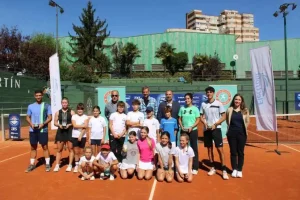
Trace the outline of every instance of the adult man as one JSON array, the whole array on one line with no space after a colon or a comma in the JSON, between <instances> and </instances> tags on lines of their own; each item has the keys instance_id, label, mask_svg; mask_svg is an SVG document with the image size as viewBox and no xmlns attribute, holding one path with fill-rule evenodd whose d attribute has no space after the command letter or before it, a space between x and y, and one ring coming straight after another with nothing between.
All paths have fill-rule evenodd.
<instances>
[{"instance_id":1,"label":"adult man","mask_svg":"<svg viewBox=\"0 0 300 200\"><path fill-rule=\"evenodd\" d=\"M52 114L50 105L42 101L43 96L43 92L40 90L36 90L34 96L36 100L36 102L28 106L26 120L30 126L30 133L29 133L31 149L30 158L30 164L26 170L25 171L26 173L31 171L35 169L35 161L37 154L37 149L38 143L41 144L42 148L43 148L46 165L46 171L49 172L51 168L50 165L50 160L48 146L48 123L51 122L52 118Z\"/></svg>"},{"instance_id":2,"label":"adult man","mask_svg":"<svg viewBox=\"0 0 300 200\"><path fill-rule=\"evenodd\" d=\"M167 90L165 93L165 101L161 102L159 105L157 114L157 118L160 123L161 119L165 117L165 110L166 106L170 106L172 109L171 117L177 120L178 120L178 115L180 108L180 104L178 102L174 101L173 100L173 92L171 90Z\"/></svg>"},{"instance_id":3,"label":"adult man","mask_svg":"<svg viewBox=\"0 0 300 200\"><path fill-rule=\"evenodd\" d=\"M214 175L216 172L214 164L213 145L213 140L216 146L219 155L222 166L223 175L223 179L225 180L229 179L226 170L224 154L223 149L223 140L222 136L221 127L222 122L226 119L225 113L225 109L220 101L214 99L215 88L211 87L207 87L205 90L207 98L207 101L202 103L200 111L201 118L200 119L204 126L204 144L206 148L207 146L209 161L210 159L211 168L207 175L211 176Z\"/></svg>"},{"instance_id":4,"label":"adult man","mask_svg":"<svg viewBox=\"0 0 300 200\"><path fill-rule=\"evenodd\" d=\"M105 115L108 121L109 121L109 118L111 114L117 111L117 104L119 101L119 92L117 90L113 90L111 93L111 101L106 104L105 107ZM125 108L124 113L127 114L127 106L125 106Z\"/></svg>"},{"instance_id":5,"label":"adult man","mask_svg":"<svg viewBox=\"0 0 300 200\"><path fill-rule=\"evenodd\" d=\"M148 96L150 95L150 90L148 86L146 86L142 88L142 91L143 97L139 99L140 103L141 103L140 108L140 113L141 111L144 115L144 118L147 118L146 108L148 107L152 107L154 110L154 115L156 118L157 114L158 108L156 99L152 97Z\"/></svg>"}]
</instances>

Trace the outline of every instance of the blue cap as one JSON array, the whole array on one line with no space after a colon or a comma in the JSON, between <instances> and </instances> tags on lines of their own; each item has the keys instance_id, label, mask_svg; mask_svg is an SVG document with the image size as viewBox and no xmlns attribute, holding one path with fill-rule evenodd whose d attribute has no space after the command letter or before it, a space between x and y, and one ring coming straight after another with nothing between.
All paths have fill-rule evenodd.
<instances>
[{"instance_id":1,"label":"blue cap","mask_svg":"<svg viewBox=\"0 0 300 200\"><path fill-rule=\"evenodd\" d=\"M153 112L153 108L150 106L146 108L146 113L148 111L149 112Z\"/></svg>"}]
</instances>

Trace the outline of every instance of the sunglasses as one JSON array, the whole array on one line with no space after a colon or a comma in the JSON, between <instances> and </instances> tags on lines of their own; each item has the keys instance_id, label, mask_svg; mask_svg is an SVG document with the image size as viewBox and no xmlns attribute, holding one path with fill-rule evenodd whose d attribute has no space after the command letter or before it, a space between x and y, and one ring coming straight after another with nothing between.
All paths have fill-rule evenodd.
<instances>
[{"instance_id":1,"label":"sunglasses","mask_svg":"<svg viewBox=\"0 0 300 200\"><path fill-rule=\"evenodd\" d=\"M118 95L111 95L111 97L118 97Z\"/></svg>"}]
</instances>

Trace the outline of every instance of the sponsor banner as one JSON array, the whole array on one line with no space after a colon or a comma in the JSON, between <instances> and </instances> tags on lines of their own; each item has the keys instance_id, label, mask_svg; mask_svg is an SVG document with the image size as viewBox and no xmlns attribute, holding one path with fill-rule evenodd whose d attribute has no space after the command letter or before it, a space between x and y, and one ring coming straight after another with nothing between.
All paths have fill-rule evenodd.
<instances>
[{"instance_id":1,"label":"sponsor banner","mask_svg":"<svg viewBox=\"0 0 300 200\"><path fill-rule=\"evenodd\" d=\"M59 59L56 53L49 58L49 66L50 76L50 80L51 96L50 94L51 100L51 109L53 116L54 116L56 112L60 110L62 108L61 103L62 96L61 91L60 71L59 68ZM54 120L52 120L51 123L51 130L56 129L58 128L54 126Z\"/></svg>"},{"instance_id":2,"label":"sponsor banner","mask_svg":"<svg viewBox=\"0 0 300 200\"><path fill-rule=\"evenodd\" d=\"M252 68L253 87L254 97L254 104L255 108L257 131L277 131L276 107L275 96L275 89L273 73L271 55L271 51L268 45L260 48L252 49L250 51L250 57Z\"/></svg>"},{"instance_id":3,"label":"sponsor banner","mask_svg":"<svg viewBox=\"0 0 300 200\"><path fill-rule=\"evenodd\" d=\"M107 86L103 87L99 87L97 88L98 96L98 106L100 107L101 111L101 116L103 116L107 122L107 125L108 125L108 121L105 116L105 105L109 102L111 101L111 93L113 90L117 90L119 93L119 100L125 102L126 96L126 87L124 86ZM106 139L104 140L108 141L108 126L107 126L106 131Z\"/></svg>"},{"instance_id":4,"label":"sponsor banner","mask_svg":"<svg viewBox=\"0 0 300 200\"><path fill-rule=\"evenodd\" d=\"M295 110L300 110L300 92L296 92L295 95Z\"/></svg>"},{"instance_id":5,"label":"sponsor banner","mask_svg":"<svg viewBox=\"0 0 300 200\"><path fill-rule=\"evenodd\" d=\"M237 85L211 85L215 90L215 96L214 98L222 103L226 111L229 106L230 106L231 102L232 101L234 96L237 92ZM222 129L222 134L223 138L226 138L227 129L227 125L225 121L222 124L221 131Z\"/></svg>"},{"instance_id":6,"label":"sponsor banner","mask_svg":"<svg viewBox=\"0 0 300 200\"><path fill-rule=\"evenodd\" d=\"M134 99L137 99L142 98L142 94L138 93L127 93L126 96L126 102L128 110L128 111L132 111L132 106L131 104ZM201 103L206 100L206 95L203 93L194 93L193 96L193 105L194 105L200 109ZM184 97L185 93L175 93L177 94L173 94L173 98L175 102L176 101L182 106L186 105L185 104L185 100ZM150 96L156 99L158 105L157 105L158 107L160 103L165 100L165 94L159 93L151 93Z\"/></svg>"},{"instance_id":7,"label":"sponsor banner","mask_svg":"<svg viewBox=\"0 0 300 200\"><path fill-rule=\"evenodd\" d=\"M21 139L20 131L21 123L20 118L20 114L10 114L8 119L9 125L9 135L10 139L17 140Z\"/></svg>"}]
</instances>

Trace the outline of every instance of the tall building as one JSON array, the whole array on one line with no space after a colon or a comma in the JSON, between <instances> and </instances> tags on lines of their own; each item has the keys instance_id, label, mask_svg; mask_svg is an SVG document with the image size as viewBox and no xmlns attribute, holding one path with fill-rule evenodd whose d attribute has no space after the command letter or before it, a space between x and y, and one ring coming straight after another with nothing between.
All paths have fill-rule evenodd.
<instances>
[{"instance_id":1,"label":"tall building","mask_svg":"<svg viewBox=\"0 0 300 200\"><path fill-rule=\"evenodd\" d=\"M254 26L254 16L251 14L239 14L238 11L232 10L225 10L221 12L219 16L212 16L204 15L201 10L194 10L186 14L186 29L190 29L199 31L205 33L233 34L237 36L237 42L259 41L259 29Z\"/></svg>"}]
</instances>

